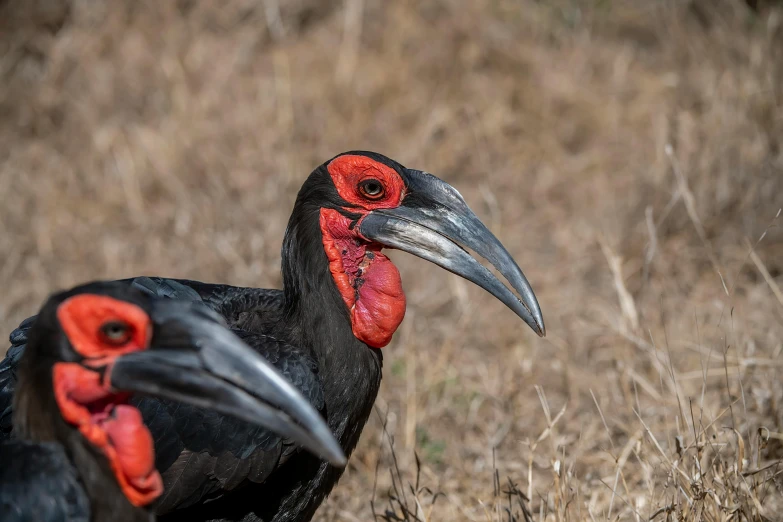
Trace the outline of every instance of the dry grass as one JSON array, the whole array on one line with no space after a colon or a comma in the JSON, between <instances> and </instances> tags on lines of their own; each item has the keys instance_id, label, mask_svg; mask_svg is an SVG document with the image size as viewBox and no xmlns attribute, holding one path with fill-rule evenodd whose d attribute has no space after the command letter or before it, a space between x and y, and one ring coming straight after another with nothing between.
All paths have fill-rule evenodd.
<instances>
[{"instance_id":1,"label":"dry grass","mask_svg":"<svg viewBox=\"0 0 783 522\"><path fill-rule=\"evenodd\" d=\"M540 341L500 304L475 287L417 259L396 254L409 300L408 317L386 352L386 375L377 410L341 483L319 512L318 520L373 520L373 511L389 520L780 520L783 441L783 235L779 210L783 204L783 10L768 7L754 14L741 1L578 0L295 1L7 0L0 2L0 252L0 323L5 333L35 309L50 291L90 279L155 274L257 286L279 286L279 245L295 193L311 168L340 151L357 148L381 151L409 166L429 170L454 184L515 255L537 291L547 321L548 337Z\"/></svg>"}]
</instances>

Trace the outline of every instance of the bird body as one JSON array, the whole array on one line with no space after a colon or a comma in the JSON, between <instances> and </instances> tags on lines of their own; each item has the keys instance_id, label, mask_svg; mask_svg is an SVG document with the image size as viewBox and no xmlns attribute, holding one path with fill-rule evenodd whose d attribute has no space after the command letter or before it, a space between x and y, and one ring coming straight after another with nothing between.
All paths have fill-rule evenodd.
<instances>
[{"instance_id":1,"label":"bird body","mask_svg":"<svg viewBox=\"0 0 783 522\"><path fill-rule=\"evenodd\" d=\"M309 520L344 471L308 454L264 429L208 411L203 411L171 401L148 398L130 400L141 411L155 442L158 469L162 472L165 491L156 507L160 520ZM341 297L327 284L304 301L313 307L302 316L312 319L300 328L289 328L293 322L284 320L284 300L280 290L263 290L153 277L140 277L122 282L156 295L199 302L222 314L231 329L270 363L326 416L327 423L347 455L352 451L370 414L380 386L382 355L380 349L370 349L354 337L349 323L336 321L328 314L342 311ZM324 353L310 348L317 339L329 339L330 352Z\"/></svg>"},{"instance_id":2,"label":"bird body","mask_svg":"<svg viewBox=\"0 0 783 522\"><path fill-rule=\"evenodd\" d=\"M0 516L7 522L112 520L117 522L154 520L152 508L164 492L161 476L156 468L153 436L129 396L136 393L161 400L173 399L195 411L216 412L232 420L238 418L286 436L337 461L345 459L320 416L299 392L250 348L226 329L218 315L186 301L156 299L128 285L117 283L94 283L51 297L33 322L28 323L27 346L19 361L13 411L14 439L0 442Z\"/></svg>"},{"instance_id":3,"label":"bird body","mask_svg":"<svg viewBox=\"0 0 783 522\"><path fill-rule=\"evenodd\" d=\"M485 288L529 324L540 335L544 335L543 319L532 289L509 253L470 210L456 190L428 173L409 169L377 153L349 151L322 164L307 178L297 197L282 245L283 290L268 290L144 276L122 281L156 296L195 302L220 314L235 333L269 361L308 398L323 416L347 456L354 450L379 390L382 371L382 347L386 346L405 315L405 298L398 270L382 252L383 248L399 249L426 259ZM308 522L343 472L271 435L239 423L226 430L223 416L206 414L197 418L171 400L144 399L136 404L156 441L157 463L167 491L157 508L162 520L233 520L275 522ZM24 341L24 325L12 335L11 355L0 364L0 429L6 425L3 398L13 392L14 359ZM467 252L468 247L492 263L513 288L516 294Z\"/></svg>"}]
</instances>

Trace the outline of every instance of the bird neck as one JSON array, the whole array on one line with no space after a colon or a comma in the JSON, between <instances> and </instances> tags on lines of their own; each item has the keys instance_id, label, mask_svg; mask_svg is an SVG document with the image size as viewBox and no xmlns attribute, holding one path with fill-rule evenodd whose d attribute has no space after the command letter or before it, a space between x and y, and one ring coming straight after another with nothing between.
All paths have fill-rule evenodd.
<instances>
[{"instance_id":1,"label":"bird neck","mask_svg":"<svg viewBox=\"0 0 783 522\"><path fill-rule=\"evenodd\" d=\"M330 426L339 437L344 450L350 452L358 440L358 436L369 415L380 385L382 361L381 351L371 347L357 339L353 332L349 312L329 270L329 262L323 248L319 209L302 203L298 200L291 217L283 244L282 263L284 286L284 321L299 346L310 348L317 359L324 388Z\"/></svg>"},{"instance_id":2,"label":"bird neck","mask_svg":"<svg viewBox=\"0 0 783 522\"><path fill-rule=\"evenodd\" d=\"M15 437L37 443L53 442L61 444L78 472L80 480L90 501L91 520L111 520L121 522L152 522L154 516L149 511L132 506L119 487L114 473L106 457L89 443L77 429L64 421L55 398L52 371L55 361L48 360L35 349L35 340L31 339L19 368L17 389L14 396L13 420Z\"/></svg>"},{"instance_id":3,"label":"bird neck","mask_svg":"<svg viewBox=\"0 0 783 522\"><path fill-rule=\"evenodd\" d=\"M308 351L315 357L324 394L326 420L347 456L351 454L369 417L380 386L382 363L381 350L368 346L355 337L346 305L329 271L329 263L323 248L318 208L309 208L301 202L301 192L283 241L282 261L284 303L280 320L273 327L274 334ZM312 455L301 452L287 465L290 472L282 474L274 485L264 486L268 498L277 500L268 504L261 519L273 522L286 522L311 519L315 511L337 482L344 469L332 466Z\"/></svg>"}]
</instances>

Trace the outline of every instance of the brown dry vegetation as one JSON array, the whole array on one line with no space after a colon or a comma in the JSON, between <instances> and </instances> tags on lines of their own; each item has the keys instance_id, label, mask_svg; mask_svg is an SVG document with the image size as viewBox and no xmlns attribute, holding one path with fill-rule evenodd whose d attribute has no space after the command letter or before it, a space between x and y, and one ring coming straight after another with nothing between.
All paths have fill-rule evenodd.
<instances>
[{"instance_id":1,"label":"brown dry vegetation","mask_svg":"<svg viewBox=\"0 0 783 522\"><path fill-rule=\"evenodd\" d=\"M53 290L91 279L153 274L279 288L279 245L296 192L311 168L344 149L379 150L411 167L429 170L455 185L520 262L536 290L547 321L548 337L540 341L512 313L479 289L418 259L396 253L408 297L408 317L385 353L385 381L372 419L342 481L319 512L317 520L373 520L372 509L391 520L525 520L527 509L534 520L782 520L783 454L783 236L779 214L783 196L783 10L767 7L754 14L740 1L491 0L195 1L6 0L0 3L0 288L0 325L6 334ZM393 475L405 500L388 500ZM520 493L506 495L511 480ZM388 448L393 436L397 466Z\"/></svg>"}]
</instances>

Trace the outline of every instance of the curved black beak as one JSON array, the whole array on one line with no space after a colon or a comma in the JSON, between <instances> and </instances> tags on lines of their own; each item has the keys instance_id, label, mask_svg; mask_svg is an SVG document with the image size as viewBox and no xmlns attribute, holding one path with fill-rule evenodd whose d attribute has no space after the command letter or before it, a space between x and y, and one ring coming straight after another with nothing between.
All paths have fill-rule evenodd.
<instances>
[{"instance_id":1,"label":"curved black beak","mask_svg":"<svg viewBox=\"0 0 783 522\"><path fill-rule=\"evenodd\" d=\"M360 221L359 231L366 239L413 254L436 264L482 287L504 303L520 317L542 338L546 333L542 314L534 292L523 273L507 250L470 209L458 191L433 175L421 171L406 169L407 192L400 207L372 211ZM519 295L514 294L507 286L467 252L467 247L491 263Z\"/></svg>"},{"instance_id":2,"label":"curved black beak","mask_svg":"<svg viewBox=\"0 0 783 522\"><path fill-rule=\"evenodd\" d=\"M321 416L305 398L279 372L228 329L218 315L205 307L189 302L165 299L154 303L151 315L154 325L150 349L119 356L111 366L109 380L114 389L174 400L209 409L265 427L278 434L292 440L336 466L345 466L346 458L339 444Z\"/></svg>"}]
</instances>

